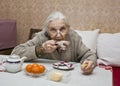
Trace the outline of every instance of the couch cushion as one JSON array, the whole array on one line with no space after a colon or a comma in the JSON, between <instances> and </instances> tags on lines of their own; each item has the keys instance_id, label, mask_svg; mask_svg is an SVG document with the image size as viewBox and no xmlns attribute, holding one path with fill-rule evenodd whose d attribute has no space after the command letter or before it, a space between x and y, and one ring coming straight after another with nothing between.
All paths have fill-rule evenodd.
<instances>
[{"instance_id":1,"label":"couch cushion","mask_svg":"<svg viewBox=\"0 0 120 86\"><path fill-rule=\"evenodd\" d=\"M109 33L104 33L100 34L98 38L97 49L97 54L99 58L98 60L98 64L110 65L115 66L120 66L120 33L111 34Z\"/></svg>"},{"instance_id":2,"label":"couch cushion","mask_svg":"<svg viewBox=\"0 0 120 86\"><path fill-rule=\"evenodd\" d=\"M92 50L95 54L96 52L96 45L99 32L99 29L94 30L92 31L93 30L89 31L85 31L75 30L82 38L83 42L87 47L91 49L91 52Z\"/></svg>"},{"instance_id":3,"label":"couch cushion","mask_svg":"<svg viewBox=\"0 0 120 86\"><path fill-rule=\"evenodd\" d=\"M113 70L112 74L113 72L113 86L120 86L120 73L119 75L120 71L120 67L114 67L112 68Z\"/></svg>"}]
</instances>

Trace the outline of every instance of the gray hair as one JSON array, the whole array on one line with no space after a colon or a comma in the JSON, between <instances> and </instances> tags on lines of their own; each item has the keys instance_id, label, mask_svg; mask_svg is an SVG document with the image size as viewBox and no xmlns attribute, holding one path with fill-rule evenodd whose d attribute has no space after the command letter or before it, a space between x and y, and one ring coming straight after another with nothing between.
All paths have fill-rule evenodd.
<instances>
[{"instance_id":1,"label":"gray hair","mask_svg":"<svg viewBox=\"0 0 120 86\"><path fill-rule=\"evenodd\" d=\"M68 21L66 17L60 12L56 11L58 12L54 12L48 16L45 22L44 29L46 30L47 29L50 22L57 19L63 19L65 21L66 25L70 26Z\"/></svg>"}]
</instances>

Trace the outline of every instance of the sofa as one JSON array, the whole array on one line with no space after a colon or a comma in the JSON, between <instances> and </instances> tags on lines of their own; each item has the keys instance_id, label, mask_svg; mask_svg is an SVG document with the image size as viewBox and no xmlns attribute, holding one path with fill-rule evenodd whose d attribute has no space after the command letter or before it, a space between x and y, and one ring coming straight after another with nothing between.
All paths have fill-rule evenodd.
<instances>
[{"instance_id":1,"label":"sofa","mask_svg":"<svg viewBox=\"0 0 120 86\"><path fill-rule=\"evenodd\" d=\"M120 73L119 75L120 71L120 32L116 33L100 33L100 30L98 29L91 31L85 31L75 30L82 38L83 41L86 46L92 50L90 51L93 51L98 57L97 64L99 65L103 65L105 69L109 70L110 69L112 70L113 78L113 86L120 86Z\"/></svg>"},{"instance_id":2,"label":"sofa","mask_svg":"<svg viewBox=\"0 0 120 86\"><path fill-rule=\"evenodd\" d=\"M17 34L16 21L14 20L0 20L0 54L8 54L9 55L14 47L16 46L17 42Z\"/></svg>"}]
</instances>

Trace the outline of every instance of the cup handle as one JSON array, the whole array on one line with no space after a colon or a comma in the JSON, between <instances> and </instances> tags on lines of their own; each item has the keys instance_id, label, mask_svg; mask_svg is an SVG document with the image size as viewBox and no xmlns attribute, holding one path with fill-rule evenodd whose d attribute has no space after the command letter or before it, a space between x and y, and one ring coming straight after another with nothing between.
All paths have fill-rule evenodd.
<instances>
[{"instance_id":1,"label":"cup handle","mask_svg":"<svg viewBox=\"0 0 120 86\"><path fill-rule=\"evenodd\" d=\"M2 58L1 61L0 65L2 65L6 62L7 58Z\"/></svg>"},{"instance_id":2,"label":"cup handle","mask_svg":"<svg viewBox=\"0 0 120 86\"><path fill-rule=\"evenodd\" d=\"M2 58L0 64L0 72L2 72L6 71L5 64L3 63L6 63L6 58Z\"/></svg>"}]
</instances>

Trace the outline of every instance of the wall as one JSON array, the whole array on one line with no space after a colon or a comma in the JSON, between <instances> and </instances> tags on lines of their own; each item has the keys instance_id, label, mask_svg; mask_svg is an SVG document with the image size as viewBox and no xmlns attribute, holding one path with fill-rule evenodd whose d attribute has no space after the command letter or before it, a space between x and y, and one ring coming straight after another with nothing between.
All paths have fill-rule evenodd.
<instances>
[{"instance_id":1,"label":"wall","mask_svg":"<svg viewBox=\"0 0 120 86\"><path fill-rule=\"evenodd\" d=\"M116 32L120 32L120 0L0 0L0 19L13 19L17 21L17 44L25 42L28 38L29 34L29 31L31 27L38 28L42 28L43 25L46 18L51 12L56 11L60 11L66 15L68 17L72 27L73 27L76 29L86 30L90 30L98 28L102 29L101 30L101 32L112 32L112 33Z\"/></svg>"}]
</instances>

